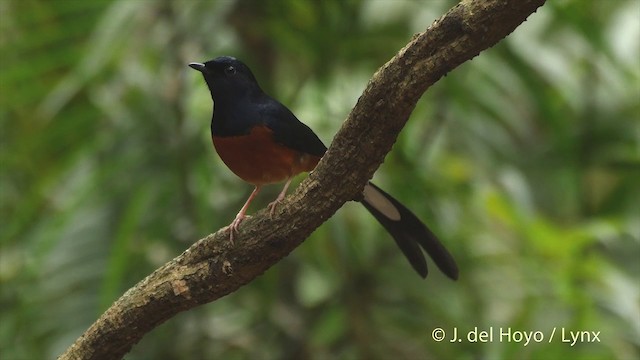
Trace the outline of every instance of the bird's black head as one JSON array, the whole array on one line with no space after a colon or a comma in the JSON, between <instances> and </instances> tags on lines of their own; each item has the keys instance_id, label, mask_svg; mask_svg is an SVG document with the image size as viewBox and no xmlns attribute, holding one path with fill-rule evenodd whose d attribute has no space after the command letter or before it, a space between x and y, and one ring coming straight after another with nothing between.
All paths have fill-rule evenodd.
<instances>
[{"instance_id":1,"label":"bird's black head","mask_svg":"<svg viewBox=\"0 0 640 360\"><path fill-rule=\"evenodd\" d=\"M222 56L203 63L190 63L189 66L194 69L200 71L203 75L214 100L221 100L228 97L237 97L261 90L251 70L242 62L233 57L227 56Z\"/></svg>"}]
</instances>

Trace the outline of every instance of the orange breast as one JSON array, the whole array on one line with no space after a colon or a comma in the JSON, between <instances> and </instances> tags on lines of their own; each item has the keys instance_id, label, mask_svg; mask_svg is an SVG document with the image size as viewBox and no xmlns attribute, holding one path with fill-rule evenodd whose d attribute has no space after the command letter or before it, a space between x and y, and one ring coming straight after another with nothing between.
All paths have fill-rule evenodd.
<instances>
[{"instance_id":1,"label":"orange breast","mask_svg":"<svg viewBox=\"0 0 640 360\"><path fill-rule=\"evenodd\" d=\"M319 157L297 151L275 143L271 130L264 126L256 126L248 135L225 137L213 136L213 142L216 150L223 161L237 176L250 183L258 185L280 182L285 180L304 171L311 171L317 164L321 157Z\"/></svg>"}]
</instances>

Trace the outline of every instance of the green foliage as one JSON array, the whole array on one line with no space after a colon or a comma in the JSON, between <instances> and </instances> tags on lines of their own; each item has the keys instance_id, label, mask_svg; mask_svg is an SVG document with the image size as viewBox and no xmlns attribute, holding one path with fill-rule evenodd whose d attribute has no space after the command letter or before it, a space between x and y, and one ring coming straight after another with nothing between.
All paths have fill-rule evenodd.
<instances>
[{"instance_id":1,"label":"green foliage","mask_svg":"<svg viewBox=\"0 0 640 360\"><path fill-rule=\"evenodd\" d=\"M506 40L447 75L427 92L375 180L423 218L448 246L461 265L461 280L451 283L434 268L426 282L414 274L386 233L359 206L348 204L293 253L260 278L224 299L182 314L150 333L129 354L128 359L293 358L629 359L639 357L640 339L640 186L640 44L640 5L636 0L603 1L565 0L546 4ZM3 359L55 358L123 292L199 238L229 223L251 189L227 170L214 153L209 136L210 100L202 79L185 64L227 54L245 59L263 85L329 142L372 74L417 32L422 30L452 5L451 1L158 1L0 1L0 312L0 354ZM464 335L472 329L494 330L494 342L484 343L434 341L430 333L438 327ZM557 337L547 342L553 329L600 331L600 342L571 346ZM542 343L499 342L496 334L502 329L545 333ZM261 196L253 211L269 202L279 189L275 186Z\"/></svg>"}]
</instances>

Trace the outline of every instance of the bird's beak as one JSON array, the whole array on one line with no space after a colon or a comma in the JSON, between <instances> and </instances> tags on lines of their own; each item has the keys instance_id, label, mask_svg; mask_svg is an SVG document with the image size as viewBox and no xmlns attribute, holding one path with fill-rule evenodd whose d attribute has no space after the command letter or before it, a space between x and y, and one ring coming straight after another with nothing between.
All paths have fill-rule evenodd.
<instances>
[{"instance_id":1,"label":"bird's beak","mask_svg":"<svg viewBox=\"0 0 640 360\"><path fill-rule=\"evenodd\" d=\"M205 65L202 63L199 63L193 62L188 64L188 66L192 68L201 72L204 72L206 69Z\"/></svg>"}]
</instances>

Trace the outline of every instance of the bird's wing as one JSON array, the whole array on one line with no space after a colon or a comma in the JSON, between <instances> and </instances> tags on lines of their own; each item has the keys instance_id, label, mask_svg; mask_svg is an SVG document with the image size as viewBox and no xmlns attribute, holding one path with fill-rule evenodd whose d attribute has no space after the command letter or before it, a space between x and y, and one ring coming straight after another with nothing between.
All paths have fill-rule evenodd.
<instances>
[{"instance_id":1,"label":"bird's wing","mask_svg":"<svg viewBox=\"0 0 640 360\"><path fill-rule=\"evenodd\" d=\"M284 105L273 99L269 98L269 101L265 101L261 107L261 115L263 124L270 128L273 132L275 141L283 145L298 151L319 157L323 156L327 148L313 131L313 130L303 123Z\"/></svg>"}]
</instances>

